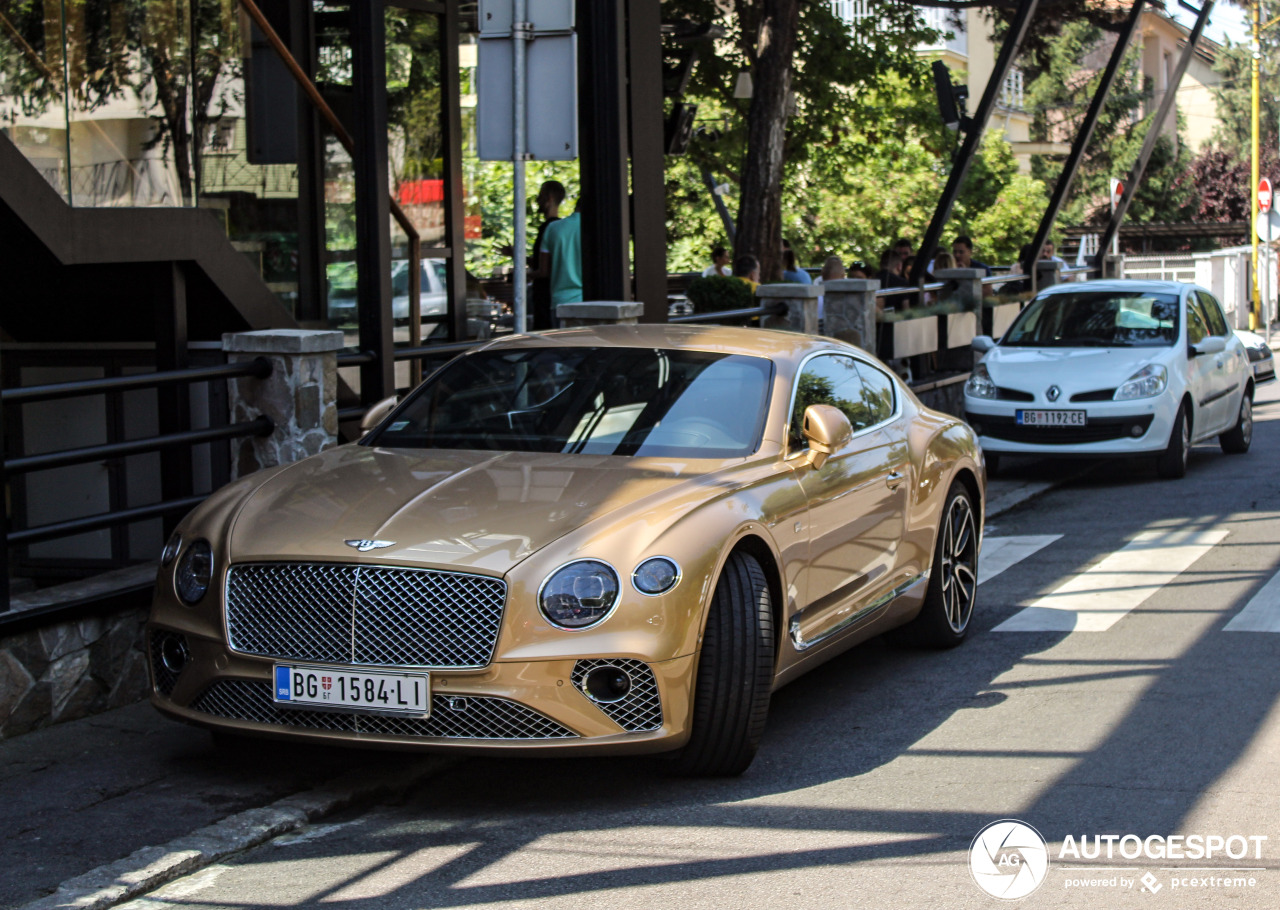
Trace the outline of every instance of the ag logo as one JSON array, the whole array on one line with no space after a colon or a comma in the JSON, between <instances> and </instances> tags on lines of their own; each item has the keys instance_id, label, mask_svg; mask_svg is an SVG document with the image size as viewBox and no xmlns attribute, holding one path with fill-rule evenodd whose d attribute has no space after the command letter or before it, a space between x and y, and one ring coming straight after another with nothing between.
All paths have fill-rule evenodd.
<instances>
[{"instance_id":1,"label":"ag logo","mask_svg":"<svg viewBox=\"0 0 1280 910\"><path fill-rule=\"evenodd\" d=\"M347 546L358 549L361 552L367 552L375 549L379 549L393 546L395 542L391 541L371 539L349 539L344 541Z\"/></svg>"},{"instance_id":2,"label":"ag logo","mask_svg":"<svg viewBox=\"0 0 1280 910\"><path fill-rule=\"evenodd\" d=\"M1036 829L1018 820L1002 819L983 828L973 840L969 853L969 867L975 883L990 896L1006 900L1016 900L1028 896L1044 882L1049 866L1049 852L1044 840Z\"/></svg>"}]
</instances>

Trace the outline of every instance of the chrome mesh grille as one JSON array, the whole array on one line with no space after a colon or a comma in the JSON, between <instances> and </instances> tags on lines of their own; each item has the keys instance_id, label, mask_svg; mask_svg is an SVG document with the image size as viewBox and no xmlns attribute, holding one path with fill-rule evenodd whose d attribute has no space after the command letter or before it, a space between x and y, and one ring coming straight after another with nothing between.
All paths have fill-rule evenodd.
<instances>
[{"instance_id":1,"label":"chrome mesh grille","mask_svg":"<svg viewBox=\"0 0 1280 910\"><path fill-rule=\"evenodd\" d=\"M624 698L613 702L592 702L626 732L644 732L659 729L663 722L661 702L656 678L651 668L641 661L632 659L591 659L576 661L572 675L572 682L579 691L586 695L585 678L591 670L598 667L616 667L630 675L632 687Z\"/></svg>"},{"instance_id":2,"label":"chrome mesh grille","mask_svg":"<svg viewBox=\"0 0 1280 910\"><path fill-rule=\"evenodd\" d=\"M498 637L506 596L506 583L496 578L431 570L343 564L276 563L235 565L228 571L226 616L230 648L241 653L267 657L338 664L440 668L479 668L489 664Z\"/></svg>"},{"instance_id":3,"label":"chrome mesh grille","mask_svg":"<svg viewBox=\"0 0 1280 910\"><path fill-rule=\"evenodd\" d=\"M564 726L525 706L500 698L473 696L433 696L431 716L426 719L282 708L273 703L271 685L267 682L223 680L210 685L190 706L192 710L218 717L289 727L424 738L501 740L538 740L575 738L576 734Z\"/></svg>"}]
</instances>

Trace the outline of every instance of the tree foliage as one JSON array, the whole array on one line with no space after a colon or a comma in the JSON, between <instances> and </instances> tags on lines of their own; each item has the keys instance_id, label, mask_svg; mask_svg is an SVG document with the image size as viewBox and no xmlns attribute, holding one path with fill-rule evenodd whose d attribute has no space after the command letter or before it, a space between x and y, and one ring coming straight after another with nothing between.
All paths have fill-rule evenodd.
<instances>
[{"instance_id":1,"label":"tree foliage","mask_svg":"<svg viewBox=\"0 0 1280 910\"><path fill-rule=\"evenodd\" d=\"M1063 223L1100 224L1108 220L1110 178L1125 179L1137 158L1155 113L1150 86L1144 82L1138 64L1140 49L1131 46L1115 80L1059 218ZM1046 45L1038 74L1028 88L1028 102L1034 112L1033 135L1036 139L1069 141L1075 138L1102 75L1101 68L1086 67L1085 60L1101 46L1112 46L1100 28L1086 20L1067 23L1056 40ZM1193 206L1195 187L1177 179L1188 169L1192 157L1185 143L1164 135L1158 141L1126 217L1135 222L1166 222L1182 220ZM1061 161L1038 156L1033 159L1033 174L1052 186L1061 172ZM1151 111L1144 117L1138 116L1145 106Z\"/></svg>"}]
</instances>

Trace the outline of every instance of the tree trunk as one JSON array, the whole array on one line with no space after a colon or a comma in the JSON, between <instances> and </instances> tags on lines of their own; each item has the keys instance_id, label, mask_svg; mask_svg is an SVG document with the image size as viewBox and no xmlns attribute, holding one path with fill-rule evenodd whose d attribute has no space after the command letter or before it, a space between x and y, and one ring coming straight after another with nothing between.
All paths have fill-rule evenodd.
<instances>
[{"instance_id":1,"label":"tree trunk","mask_svg":"<svg viewBox=\"0 0 1280 910\"><path fill-rule=\"evenodd\" d=\"M740 203L734 249L734 255L753 254L760 260L762 281L778 281L781 275L781 209L782 179L785 160L785 141L794 54L798 28L799 0L762 0L756 46L756 58L752 73L753 91L747 119L747 149L742 173Z\"/></svg>"}]
</instances>

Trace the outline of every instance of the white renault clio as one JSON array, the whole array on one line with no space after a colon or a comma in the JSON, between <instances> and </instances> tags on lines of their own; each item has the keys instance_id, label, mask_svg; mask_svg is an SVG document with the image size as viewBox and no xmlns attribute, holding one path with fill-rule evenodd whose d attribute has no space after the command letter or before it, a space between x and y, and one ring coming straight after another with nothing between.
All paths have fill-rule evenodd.
<instances>
[{"instance_id":1,"label":"white renault clio","mask_svg":"<svg viewBox=\"0 0 1280 910\"><path fill-rule=\"evenodd\" d=\"M1030 301L998 343L986 335L974 338L974 351L987 352L965 385L965 417L979 436L991 475L997 471L1001 454L1064 455L1155 455L1161 477L1183 477L1191 444L1217 436L1225 453L1246 453L1251 441L1254 382L1244 346L1230 329L1219 302L1204 288L1178 282L1105 280L1057 285L1043 291Z\"/></svg>"}]
</instances>

